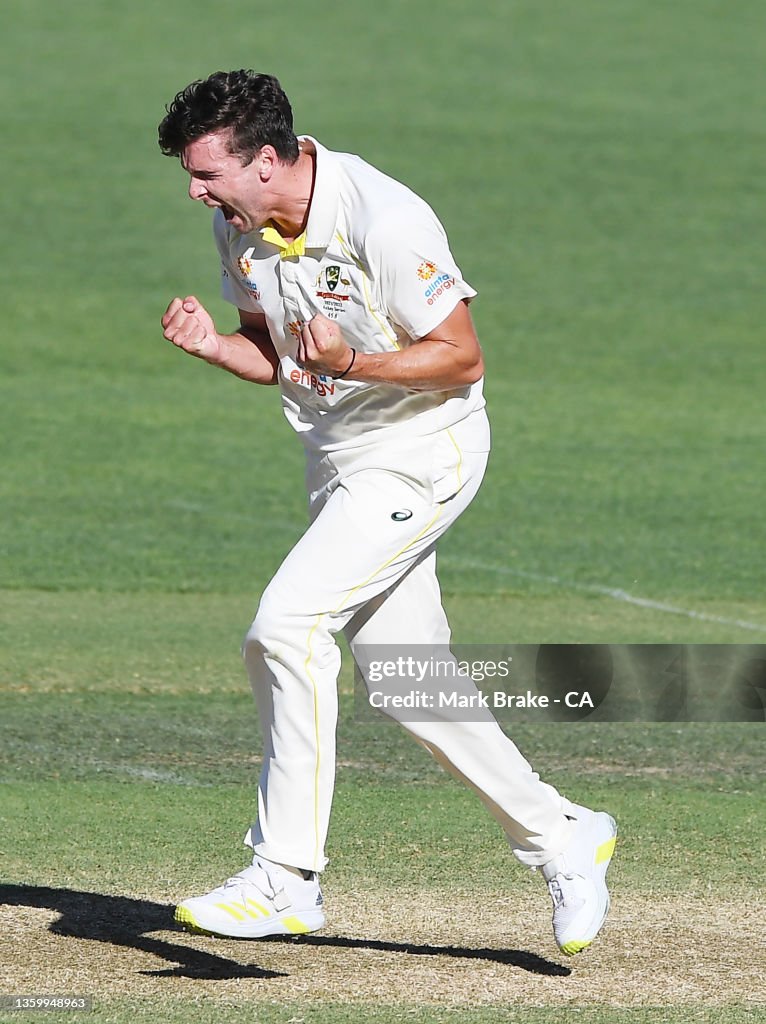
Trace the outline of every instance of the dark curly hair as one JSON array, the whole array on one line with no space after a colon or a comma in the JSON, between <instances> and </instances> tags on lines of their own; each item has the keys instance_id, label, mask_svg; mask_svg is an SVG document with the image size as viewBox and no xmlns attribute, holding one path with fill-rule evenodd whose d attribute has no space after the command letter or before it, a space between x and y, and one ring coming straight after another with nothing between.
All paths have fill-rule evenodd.
<instances>
[{"instance_id":1,"label":"dark curly hair","mask_svg":"<svg viewBox=\"0 0 766 1024\"><path fill-rule=\"evenodd\" d=\"M272 145L282 162L294 163L298 156L298 143L293 130L292 108L276 77L242 69L228 72L218 71L203 80L194 81L176 95L158 129L160 147L164 155L178 157L188 144L205 135L227 128L231 129L229 150L245 164L249 164L264 145Z\"/></svg>"}]
</instances>

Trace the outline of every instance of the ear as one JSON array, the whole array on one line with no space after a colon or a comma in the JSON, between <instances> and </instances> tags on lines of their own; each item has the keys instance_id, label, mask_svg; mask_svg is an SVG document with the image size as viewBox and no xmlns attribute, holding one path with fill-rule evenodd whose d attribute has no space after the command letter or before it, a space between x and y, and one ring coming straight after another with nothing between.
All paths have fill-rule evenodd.
<instances>
[{"instance_id":1,"label":"ear","mask_svg":"<svg viewBox=\"0 0 766 1024\"><path fill-rule=\"evenodd\" d=\"M279 158L273 146L267 144L260 149L256 158L258 165L258 173L261 181L265 183L271 179L279 162Z\"/></svg>"}]
</instances>

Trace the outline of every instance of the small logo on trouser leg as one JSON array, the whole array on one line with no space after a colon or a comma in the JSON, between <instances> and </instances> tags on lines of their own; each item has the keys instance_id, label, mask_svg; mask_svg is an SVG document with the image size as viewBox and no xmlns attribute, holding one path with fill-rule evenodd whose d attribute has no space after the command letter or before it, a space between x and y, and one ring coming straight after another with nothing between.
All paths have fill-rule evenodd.
<instances>
[{"instance_id":1,"label":"small logo on trouser leg","mask_svg":"<svg viewBox=\"0 0 766 1024\"><path fill-rule=\"evenodd\" d=\"M407 520L411 518L413 514L412 510L407 509L403 509L395 512L391 514L391 519L398 522Z\"/></svg>"}]
</instances>

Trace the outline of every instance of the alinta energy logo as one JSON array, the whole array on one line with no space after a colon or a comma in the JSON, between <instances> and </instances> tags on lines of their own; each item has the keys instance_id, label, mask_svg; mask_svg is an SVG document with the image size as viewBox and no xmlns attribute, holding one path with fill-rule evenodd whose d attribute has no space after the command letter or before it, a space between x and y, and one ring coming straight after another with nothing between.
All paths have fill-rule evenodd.
<instances>
[{"instance_id":1,"label":"alinta energy logo","mask_svg":"<svg viewBox=\"0 0 766 1024\"><path fill-rule=\"evenodd\" d=\"M417 275L420 280L426 281L431 279L435 275L437 268L433 262L425 260L419 264L417 271Z\"/></svg>"},{"instance_id":2,"label":"alinta energy logo","mask_svg":"<svg viewBox=\"0 0 766 1024\"><path fill-rule=\"evenodd\" d=\"M297 367L290 371L289 379L292 383L315 392L319 398L332 397L335 393L336 387L331 378L323 374L318 375L312 373L305 369Z\"/></svg>"},{"instance_id":3,"label":"alinta energy logo","mask_svg":"<svg viewBox=\"0 0 766 1024\"><path fill-rule=\"evenodd\" d=\"M442 294L450 289L456 284L456 279L445 273L443 273L430 283L423 293L429 306L433 304Z\"/></svg>"}]
</instances>

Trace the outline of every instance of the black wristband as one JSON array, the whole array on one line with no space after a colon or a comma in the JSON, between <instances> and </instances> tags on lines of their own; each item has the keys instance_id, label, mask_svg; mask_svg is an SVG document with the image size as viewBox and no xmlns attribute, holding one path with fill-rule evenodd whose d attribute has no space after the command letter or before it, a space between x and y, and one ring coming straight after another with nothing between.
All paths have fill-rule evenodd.
<instances>
[{"instance_id":1,"label":"black wristband","mask_svg":"<svg viewBox=\"0 0 766 1024\"><path fill-rule=\"evenodd\" d=\"M354 364L356 356L356 349L352 347L351 349L352 353L352 357L350 362L347 368L341 373L332 377L333 380L338 380L344 378L351 370Z\"/></svg>"}]
</instances>

